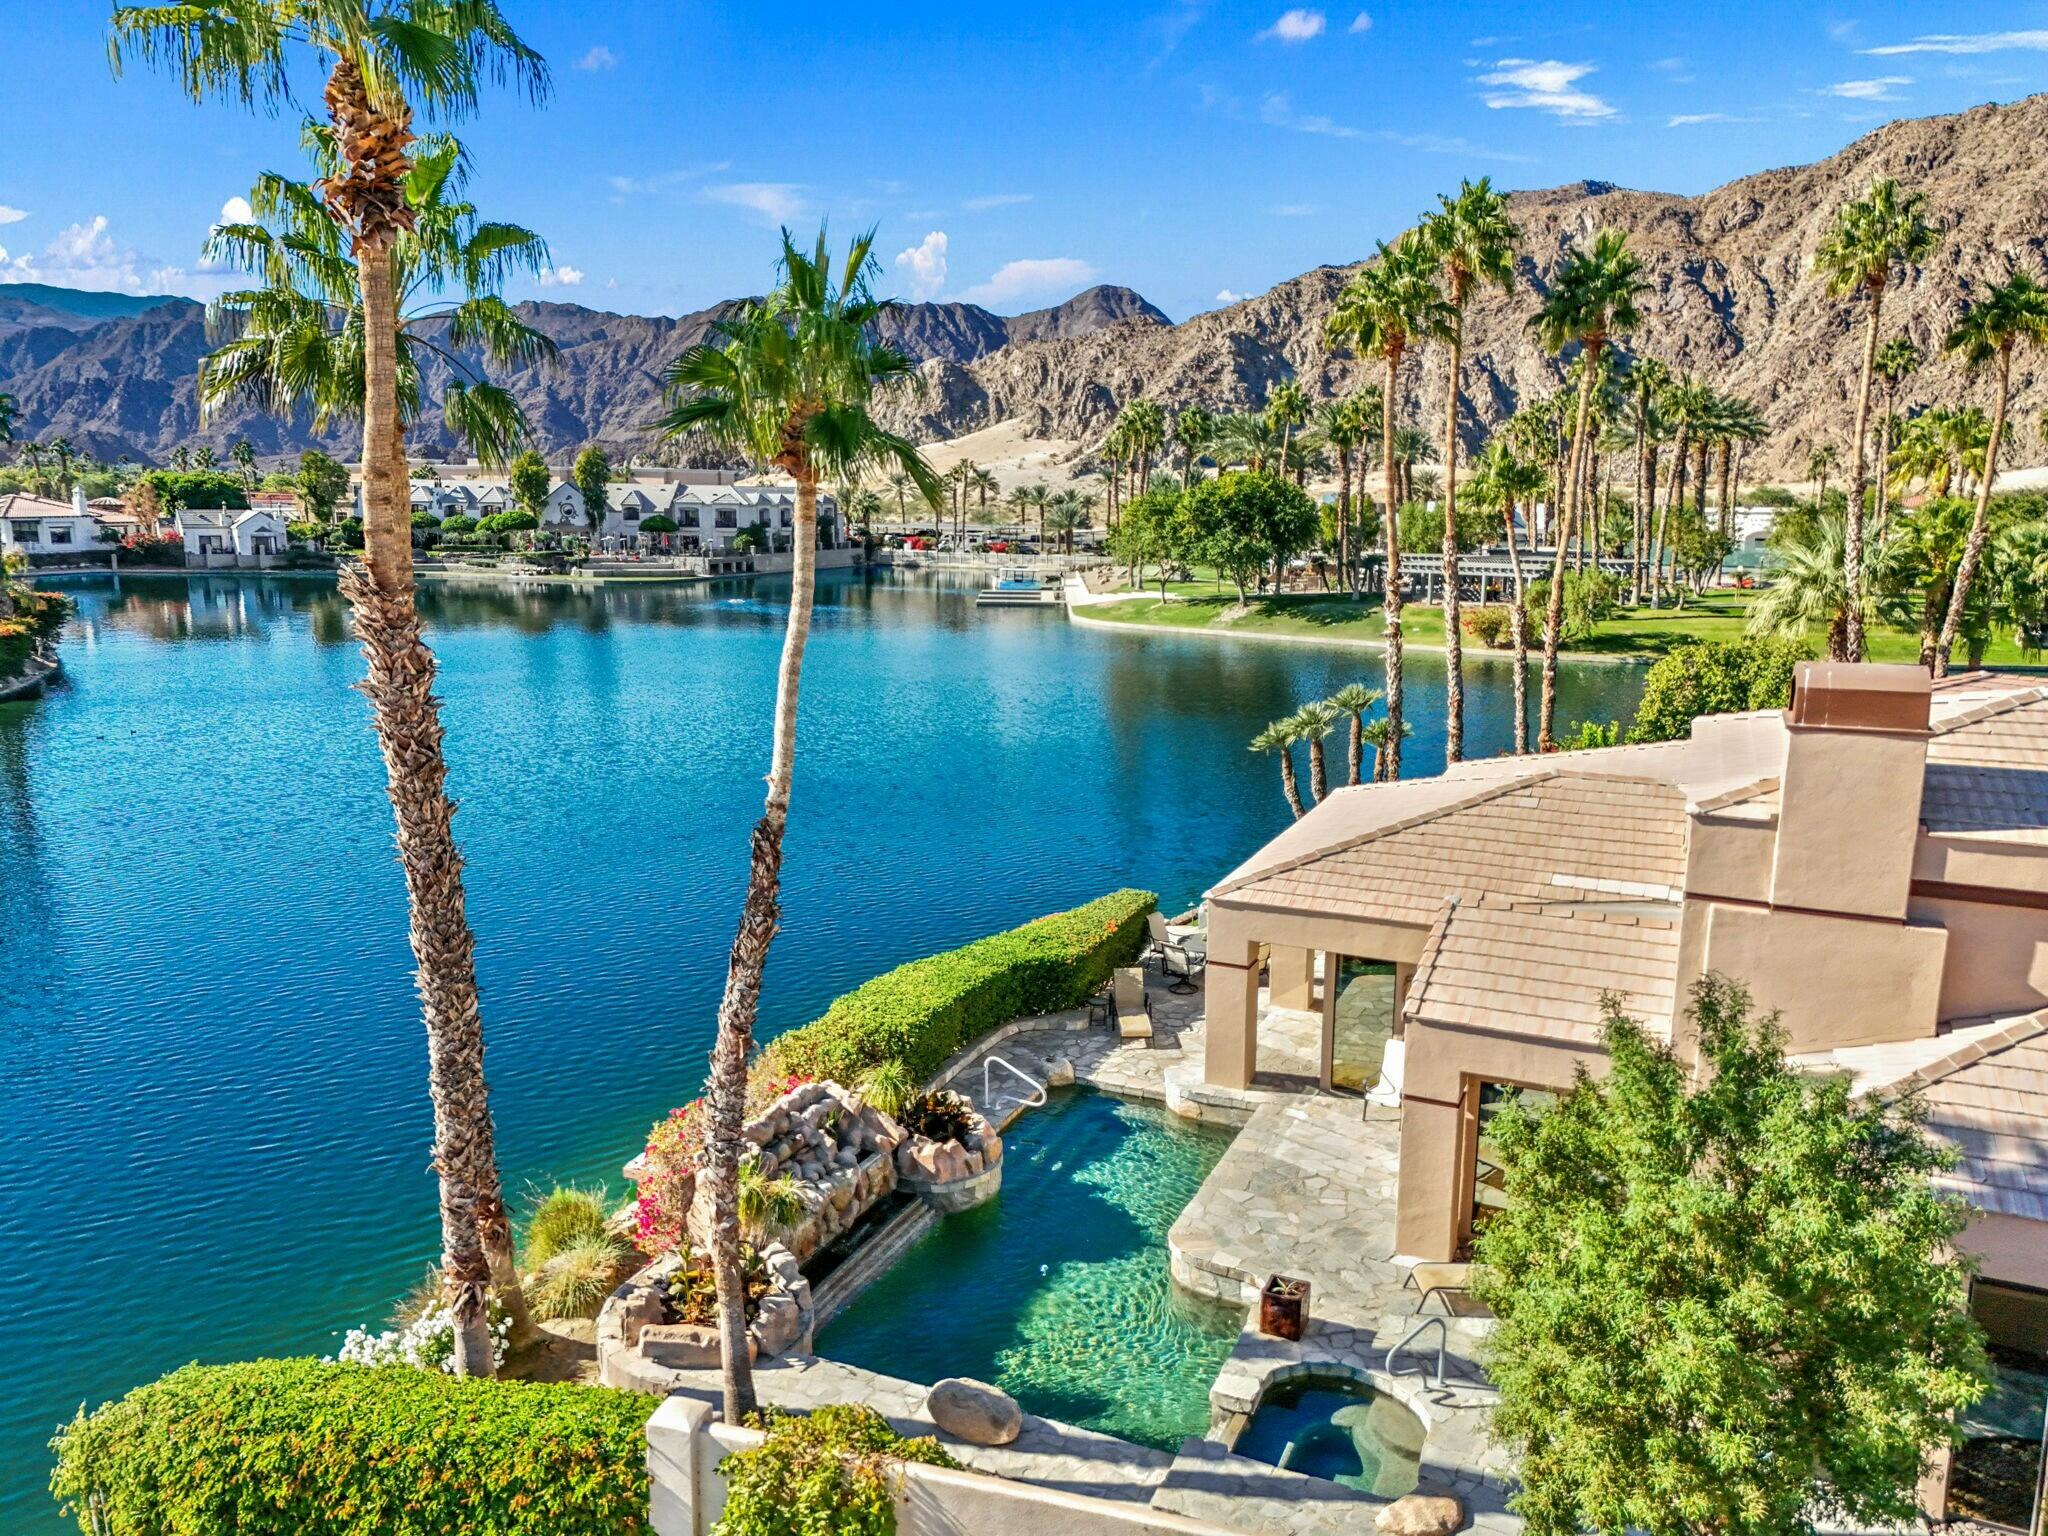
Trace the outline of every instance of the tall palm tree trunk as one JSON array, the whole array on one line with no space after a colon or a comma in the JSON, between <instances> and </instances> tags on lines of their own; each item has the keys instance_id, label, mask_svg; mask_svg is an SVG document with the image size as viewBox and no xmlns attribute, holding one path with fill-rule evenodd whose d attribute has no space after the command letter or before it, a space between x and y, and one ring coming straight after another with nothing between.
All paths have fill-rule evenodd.
<instances>
[{"instance_id":1,"label":"tall palm tree trunk","mask_svg":"<svg viewBox=\"0 0 2048 1536\"><path fill-rule=\"evenodd\" d=\"M1955 579L1934 660L1934 677L1947 676L1951 654L1987 538L1989 508L1999 452L2009 404L2012 345L2000 349L1997 393L1985 458L1985 470L1979 481L1975 512Z\"/></svg>"},{"instance_id":2,"label":"tall palm tree trunk","mask_svg":"<svg viewBox=\"0 0 2048 1536\"><path fill-rule=\"evenodd\" d=\"M1293 816L1297 821L1305 815L1305 808L1301 800L1290 746L1282 746L1279 755L1283 791Z\"/></svg>"},{"instance_id":3,"label":"tall palm tree trunk","mask_svg":"<svg viewBox=\"0 0 2048 1536\"><path fill-rule=\"evenodd\" d=\"M1880 546L1887 540L1890 510L1889 501L1889 460L1891 448L1891 428L1895 404L1895 389L1888 384L1886 390L1884 408L1880 418L1878 436L1875 493L1875 538Z\"/></svg>"},{"instance_id":4,"label":"tall palm tree trunk","mask_svg":"<svg viewBox=\"0 0 2048 1536\"><path fill-rule=\"evenodd\" d=\"M1561 535L1557 540L1547 604L1539 711L1538 751L1555 751L1554 726L1556 681L1563 612L1566 540ZM1570 532L1576 520L1577 471L1584 446L1589 411L1594 359L1588 358L1583 369L1574 430L1565 482L1571 493L1566 500L1561 534Z\"/></svg>"},{"instance_id":5,"label":"tall palm tree trunk","mask_svg":"<svg viewBox=\"0 0 2048 1536\"><path fill-rule=\"evenodd\" d=\"M1321 737L1311 736L1309 743L1311 792L1318 805L1327 797L1327 769L1324 743Z\"/></svg>"},{"instance_id":6,"label":"tall palm tree trunk","mask_svg":"<svg viewBox=\"0 0 2048 1536\"><path fill-rule=\"evenodd\" d=\"M1384 587L1386 699L1389 738L1380 759L1384 780L1399 778L1403 711L1403 641L1398 529L1394 493L1396 470L1395 434L1392 429L1397 392L1399 353L1391 350L1386 359L1383 416L1383 472L1387 503L1383 519L1386 566Z\"/></svg>"},{"instance_id":7,"label":"tall palm tree trunk","mask_svg":"<svg viewBox=\"0 0 2048 1536\"><path fill-rule=\"evenodd\" d=\"M1864 498L1867 480L1865 454L1872 385L1879 340L1880 315L1884 289L1881 283L1870 286L1865 343L1859 379L1844 544L1844 584L1846 604L1846 624L1844 634L1844 660L1857 663L1864 659L1863 588Z\"/></svg>"},{"instance_id":8,"label":"tall palm tree trunk","mask_svg":"<svg viewBox=\"0 0 2048 1536\"><path fill-rule=\"evenodd\" d=\"M1636 470L1632 504L1632 532L1630 594L1631 606L1640 605L1643 596L1645 558L1647 553L1649 514L1644 500L1649 476L1649 438L1645 425L1639 421L1636 432Z\"/></svg>"},{"instance_id":9,"label":"tall palm tree trunk","mask_svg":"<svg viewBox=\"0 0 2048 1536\"><path fill-rule=\"evenodd\" d=\"M1682 515L1687 485L1688 454L1690 445L1688 425L1681 423L1675 444L1672 481L1657 531L1658 558L1653 580L1653 603L1661 601L1664 584L1663 575L1663 557L1670 552L1671 521L1675 515ZM1674 555L1672 585L1677 586L1677 567Z\"/></svg>"},{"instance_id":10,"label":"tall palm tree trunk","mask_svg":"<svg viewBox=\"0 0 2048 1536\"><path fill-rule=\"evenodd\" d=\"M395 819L397 848L408 891L410 940L426 1035L442 1234L444 1285L455 1323L455 1370L462 1375L490 1375L495 1370L486 1296L494 1284L519 1343L532 1330L514 1263L489 1106L472 931L468 925L459 853L454 841L438 702L432 692L436 660L422 639L414 595L409 488L400 414L397 349L398 317L391 248L406 213L399 184L411 135L404 111L377 111L353 65L337 63L325 93L353 188L354 254L363 298L365 361L365 559L339 574L368 667L362 690L371 704Z\"/></svg>"},{"instance_id":11,"label":"tall palm tree trunk","mask_svg":"<svg viewBox=\"0 0 2048 1536\"><path fill-rule=\"evenodd\" d=\"M1339 444L1336 455L1340 481L1337 524L1337 561L1341 578L1349 591L1349 534L1351 499L1351 470L1350 449Z\"/></svg>"},{"instance_id":12,"label":"tall palm tree trunk","mask_svg":"<svg viewBox=\"0 0 2048 1536\"><path fill-rule=\"evenodd\" d=\"M1463 687L1456 512L1458 444L1458 412L1462 349L1461 316L1454 326L1450 344L1450 368L1445 419L1442 552L1444 575L1443 619L1445 638L1446 692L1446 765L1454 764L1462 759Z\"/></svg>"},{"instance_id":13,"label":"tall palm tree trunk","mask_svg":"<svg viewBox=\"0 0 2048 1536\"><path fill-rule=\"evenodd\" d=\"M1717 475L1718 479L1717 504L1719 519L1719 531L1723 538L1732 539L1734 511L1731 497L1733 444L1731 439L1723 437L1717 444Z\"/></svg>"},{"instance_id":14,"label":"tall palm tree trunk","mask_svg":"<svg viewBox=\"0 0 2048 1536\"><path fill-rule=\"evenodd\" d=\"M1505 501L1506 533L1513 580L1513 604L1511 628L1514 655L1512 687L1512 700L1514 720L1514 753L1521 756L1527 752L1526 676L1527 664L1527 644L1524 581L1514 534L1515 502L1510 498Z\"/></svg>"},{"instance_id":15,"label":"tall palm tree trunk","mask_svg":"<svg viewBox=\"0 0 2048 1536\"><path fill-rule=\"evenodd\" d=\"M1354 786L1360 783L1363 758L1363 714L1354 710L1350 715L1347 752L1348 782Z\"/></svg>"},{"instance_id":16,"label":"tall palm tree trunk","mask_svg":"<svg viewBox=\"0 0 2048 1536\"><path fill-rule=\"evenodd\" d=\"M711 1248L721 1333L725 1422L736 1424L755 1409L755 1397L746 1330L738 1181L749 1057L767 953L779 926L779 885L794 766L799 688L813 613L817 492L817 476L798 470L791 600L778 669L770 764L764 808L751 836L751 869L739 924L731 949L712 1057L709 1093L712 1116L704 1163L712 1194Z\"/></svg>"}]
</instances>

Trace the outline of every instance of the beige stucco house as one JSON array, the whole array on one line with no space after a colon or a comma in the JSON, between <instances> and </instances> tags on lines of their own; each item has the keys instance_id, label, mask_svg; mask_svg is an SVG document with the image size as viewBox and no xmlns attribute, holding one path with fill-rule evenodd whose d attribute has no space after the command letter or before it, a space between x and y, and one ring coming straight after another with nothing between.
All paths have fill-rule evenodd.
<instances>
[{"instance_id":1,"label":"beige stucco house","mask_svg":"<svg viewBox=\"0 0 2048 1536\"><path fill-rule=\"evenodd\" d=\"M1921 1093L1933 1129L1961 1152L1952 1182L1979 1210L1964 1243L1981 1260L1978 1309L1995 1343L2048 1357L2048 679L1972 674L1933 684L1918 667L1806 664L1799 669L1789 710L1701 718L1688 741L1459 764L1439 778L1338 790L1208 892L1205 1081L1224 1090L1256 1086L1262 962L1271 970L1266 1007L1321 1013L1323 1087L1359 1086L1400 1118L1397 1247L1414 1259L1456 1259L1502 1195L1486 1153L1486 1121L1502 1090L1561 1091L1579 1067L1603 1071L1602 994L1619 993L1630 1015L1686 1052L1688 989L1708 971L1743 981L1763 1009L1779 1011L1794 1053L1814 1070L1847 1072L1868 1093Z\"/></svg>"}]
</instances>

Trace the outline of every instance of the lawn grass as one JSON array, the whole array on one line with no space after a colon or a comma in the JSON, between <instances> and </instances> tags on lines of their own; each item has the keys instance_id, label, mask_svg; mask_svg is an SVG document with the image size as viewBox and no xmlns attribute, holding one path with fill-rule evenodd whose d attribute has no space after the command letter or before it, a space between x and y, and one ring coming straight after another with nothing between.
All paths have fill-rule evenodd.
<instances>
[{"instance_id":1,"label":"lawn grass","mask_svg":"<svg viewBox=\"0 0 2048 1536\"><path fill-rule=\"evenodd\" d=\"M1379 646L1384 642L1384 621L1378 596L1353 599L1334 593L1296 593L1252 598L1243 614L1227 617L1236 606L1236 591L1227 581L1197 580L1167 583L1168 600L1155 595L1088 608L1087 619L1164 630L1295 636ZM1682 609L1625 608L1601 624L1592 636L1571 643L1567 655L1652 661L1679 644L1699 640L1735 640L1745 636L1748 610L1757 593L1717 588L1703 597L1689 597ZM1444 637L1442 607L1410 603L1403 608L1403 631L1407 646L1441 649ZM1915 632L1883 625L1868 634L1871 661L1912 662L1918 660L1919 642ZM2039 664L2040 657L2022 652L2010 636L2001 636L1991 645L1984 662L1990 666ZM1821 635L1809 640L1816 655L1825 648ZM1467 653L1484 650L1467 636Z\"/></svg>"}]
</instances>

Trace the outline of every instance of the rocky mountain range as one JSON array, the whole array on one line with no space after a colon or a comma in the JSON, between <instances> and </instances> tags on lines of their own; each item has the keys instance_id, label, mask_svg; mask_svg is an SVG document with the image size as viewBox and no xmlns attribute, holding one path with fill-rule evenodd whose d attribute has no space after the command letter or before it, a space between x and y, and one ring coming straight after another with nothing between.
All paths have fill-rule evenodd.
<instances>
[{"instance_id":1,"label":"rocky mountain range","mask_svg":"<svg viewBox=\"0 0 2048 1536\"><path fill-rule=\"evenodd\" d=\"M1911 335L1928 359L1906 391L1913 405L1955 405L1984 398L1985 387L1940 353L1940 341L1964 304L2017 263L2041 273L2048 234L2048 94L1950 116L1888 123L1820 163L1748 176L1694 198L1585 183L1513 195L1523 240L1514 291L1478 297L1467 316L1467 438L1474 444L1532 394L1557 388L1563 367L1537 347L1526 324L1566 250L1607 226L1626 231L1653 287L1625 350L1657 357L1757 402L1774 432L1751 460L1755 473L1793 474L1816 442L1845 443L1860 356L1860 312L1810 276L1812 256L1835 209L1883 175L1925 195L1941 244L1887 299L1887 328ZM1275 382L1293 375L1316 396L1379 378L1377 367L1328 352L1322 325L1353 266L1320 267L1258 296L1174 325L1130 289L1094 288L1058 307L1006 319L969 304L909 304L894 319L890 338L922 361L925 389L890 403L891 423L927 440L1015 420L1027 436L1073 442L1082 458L1124 403L1142 394L1173 407L1198 403L1217 411L1255 409ZM49 292L24 305L0 288L0 385L21 399L21 435L65 435L96 452L154 458L199 435L193 380L206 343L200 307L181 300L102 318L49 318ZM661 368L684 346L703 337L719 308L675 319L617 315L570 305L535 302L521 309L562 347L556 367L519 372L507 381L527 407L543 449L562 453L594 438L627 452L648 450ZM209 441L247 436L266 455L314 442L303 427L230 412L202 434ZM2024 352L2015 363L2015 408L2024 454L2038 456L2031 427L2048 401L2048 358ZM1443 349L1430 347L1408 374L1404 412L1434 427L1445 384ZM430 410L414 441L430 452L455 448ZM324 445L352 452L353 433Z\"/></svg>"}]
</instances>

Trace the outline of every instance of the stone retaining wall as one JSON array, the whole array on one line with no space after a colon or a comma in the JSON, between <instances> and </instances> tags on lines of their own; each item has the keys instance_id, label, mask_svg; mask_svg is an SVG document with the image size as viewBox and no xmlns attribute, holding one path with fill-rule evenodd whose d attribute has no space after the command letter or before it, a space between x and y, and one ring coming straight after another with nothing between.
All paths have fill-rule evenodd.
<instances>
[{"instance_id":1,"label":"stone retaining wall","mask_svg":"<svg viewBox=\"0 0 2048 1536\"><path fill-rule=\"evenodd\" d=\"M621 1284L603 1304L595 1324L600 1383L605 1386L664 1394L683 1384L694 1372L718 1368L721 1362L717 1326L670 1323L662 1285L682 1264L681 1256L670 1254L654 1262ZM760 1360L787 1353L810 1354L816 1324L811 1288L788 1249L771 1242L761 1253L771 1285L748 1329L749 1359Z\"/></svg>"}]
</instances>

